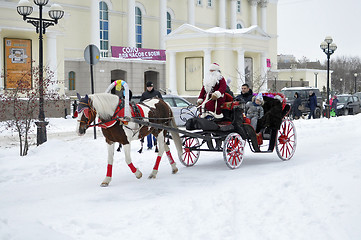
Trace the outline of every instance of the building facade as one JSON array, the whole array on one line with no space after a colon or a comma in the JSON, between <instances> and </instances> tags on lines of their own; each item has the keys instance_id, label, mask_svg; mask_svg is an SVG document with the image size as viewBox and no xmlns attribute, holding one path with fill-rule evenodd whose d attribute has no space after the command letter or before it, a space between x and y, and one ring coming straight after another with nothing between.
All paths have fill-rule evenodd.
<instances>
[{"instance_id":1,"label":"building facade","mask_svg":"<svg viewBox=\"0 0 361 240\"><path fill-rule=\"evenodd\" d=\"M145 82L151 80L157 88L176 94L187 95L195 95L200 88L208 63L217 62L221 65L222 73L232 80L232 89L238 92L241 82L248 82L252 85L255 79L266 79L266 72L277 68L277 0L133 0L95 0L83 1L61 0L54 1L50 0L48 6L44 8L45 15L52 3L60 4L64 9L65 15L56 26L48 28L44 38L44 62L55 74L54 81L60 94L73 95L77 92L81 94L90 93L90 67L84 60L84 50L90 43L100 48L101 56L99 63L94 66L95 92L103 92L112 81L119 79L127 81L134 94L139 94L145 90ZM0 54L3 56L0 61L2 76L6 75L6 63L2 60L9 56L5 49L5 39L20 39L31 40L31 56L34 65L38 64L38 37L33 26L23 21L16 11L17 0L0 0L1 13L0 24ZM186 60L189 66L202 62L201 73L186 72ZM1 89L7 87L6 78L2 77L0 84ZM37 16L38 12L34 4L33 16ZM262 91L267 89L267 85L258 86ZM166 58L155 58L164 54Z\"/></svg>"}]
</instances>

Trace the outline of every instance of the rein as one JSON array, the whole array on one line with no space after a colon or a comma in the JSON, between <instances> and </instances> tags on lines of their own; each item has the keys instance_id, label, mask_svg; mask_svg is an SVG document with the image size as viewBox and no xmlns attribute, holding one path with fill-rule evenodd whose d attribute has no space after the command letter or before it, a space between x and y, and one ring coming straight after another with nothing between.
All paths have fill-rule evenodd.
<instances>
[{"instance_id":1,"label":"rein","mask_svg":"<svg viewBox=\"0 0 361 240\"><path fill-rule=\"evenodd\" d=\"M140 117L128 117L126 118L117 116L118 112L123 108L124 108L124 103L122 100L119 104L119 110L114 113L112 118L108 120L104 121L103 120L97 123L92 124L90 123L95 122L97 113L95 109L92 106L88 100L88 103L82 102L82 104L86 106L82 108L79 112L88 110L86 108L86 107L91 111L87 113L84 112L85 116L86 116L88 121L86 121L78 120L78 122L84 123L89 127L94 127L110 122L115 120L118 121L119 119L124 125L125 127L130 128L126 126L128 122L132 120L130 119L138 119L157 120L168 120L164 123L170 122L169 121L175 117L160 118ZM94 116L94 120L90 122L90 117L89 113ZM120 120L121 119L128 119L126 120Z\"/></svg>"},{"instance_id":2,"label":"rein","mask_svg":"<svg viewBox=\"0 0 361 240\"><path fill-rule=\"evenodd\" d=\"M129 119L140 119L157 120L167 120L169 121L175 117L161 118L157 118L141 117L132 117ZM104 121L98 122L100 123L92 124L88 125L88 127L93 127L116 120L118 120L124 117L116 117L114 118L109 119L111 120ZM85 121L81 121L79 120L77 121L83 122ZM125 121L120 120L123 122Z\"/></svg>"}]
</instances>

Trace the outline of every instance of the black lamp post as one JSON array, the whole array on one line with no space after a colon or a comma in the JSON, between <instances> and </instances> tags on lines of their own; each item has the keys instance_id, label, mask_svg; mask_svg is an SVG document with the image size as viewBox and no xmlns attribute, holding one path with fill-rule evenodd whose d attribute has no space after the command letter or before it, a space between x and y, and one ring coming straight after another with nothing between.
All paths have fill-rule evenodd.
<instances>
[{"instance_id":1,"label":"black lamp post","mask_svg":"<svg viewBox=\"0 0 361 240\"><path fill-rule=\"evenodd\" d=\"M315 88L317 88L317 79L318 73L314 73L315 75Z\"/></svg>"},{"instance_id":2,"label":"black lamp post","mask_svg":"<svg viewBox=\"0 0 361 240\"><path fill-rule=\"evenodd\" d=\"M354 81L355 94L357 91L357 85L356 81L357 83L357 78L358 74L356 73L354 73L354 78L355 76Z\"/></svg>"},{"instance_id":3,"label":"black lamp post","mask_svg":"<svg viewBox=\"0 0 361 240\"><path fill-rule=\"evenodd\" d=\"M277 77L274 77L275 81L275 85L274 83L275 88L275 92L277 92Z\"/></svg>"},{"instance_id":4,"label":"black lamp post","mask_svg":"<svg viewBox=\"0 0 361 240\"><path fill-rule=\"evenodd\" d=\"M293 77L291 75L290 79L291 81L291 87L293 87Z\"/></svg>"},{"instance_id":5,"label":"black lamp post","mask_svg":"<svg viewBox=\"0 0 361 240\"><path fill-rule=\"evenodd\" d=\"M39 120L40 121L36 122L37 128L37 146L47 141L46 130L46 125L49 123L45 121L44 106L44 102L43 71L43 34L45 34L47 27L52 26L58 23L58 20L62 18L64 14L64 12L61 6L57 4L53 4L50 9L48 13L51 19L43 19L43 7L46 6L49 0L34 0L34 2L39 8L39 18L27 17L33 12L33 8L31 4L28 0L20 0L17 7L17 12L23 16L23 20L28 22L35 26L36 31L39 35L39 94Z\"/></svg>"},{"instance_id":6,"label":"black lamp post","mask_svg":"<svg viewBox=\"0 0 361 240\"><path fill-rule=\"evenodd\" d=\"M328 36L325 39L320 45L320 47L327 56L327 94L326 113L326 117L329 118L330 118L329 99L329 90L330 92L329 86L329 82L330 78L329 73L330 65L329 67L330 60L330 56L336 51L337 47L338 46L334 43L332 38Z\"/></svg>"},{"instance_id":7,"label":"black lamp post","mask_svg":"<svg viewBox=\"0 0 361 240\"><path fill-rule=\"evenodd\" d=\"M343 82L343 78L340 78L341 86L341 91L342 95L344 92L344 87L345 83Z\"/></svg>"}]
</instances>

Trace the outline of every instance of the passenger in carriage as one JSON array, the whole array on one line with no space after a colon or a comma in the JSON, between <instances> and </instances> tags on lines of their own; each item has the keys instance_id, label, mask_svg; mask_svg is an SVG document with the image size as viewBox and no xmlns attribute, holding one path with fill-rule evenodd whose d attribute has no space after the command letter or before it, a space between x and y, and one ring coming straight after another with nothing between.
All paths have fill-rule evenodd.
<instances>
[{"instance_id":1,"label":"passenger in carriage","mask_svg":"<svg viewBox=\"0 0 361 240\"><path fill-rule=\"evenodd\" d=\"M264 102L263 100L262 93L259 93L257 96L253 97L252 101L248 102L245 109L247 118L249 118L251 121L251 125L256 131L258 119L262 118L264 115L264 111L262 106Z\"/></svg>"},{"instance_id":2,"label":"passenger in carriage","mask_svg":"<svg viewBox=\"0 0 361 240\"><path fill-rule=\"evenodd\" d=\"M202 105L203 108L211 113L215 117L213 118L219 119L223 118L221 106L225 101L225 94L227 86L226 82L224 78L221 74L219 65L216 63L212 63L209 68L209 71L204 79L202 89L200 93L197 101L197 105ZM206 117L207 113L202 115L202 117Z\"/></svg>"},{"instance_id":3,"label":"passenger in carriage","mask_svg":"<svg viewBox=\"0 0 361 240\"><path fill-rule=\"evenodd\" d=\"M250 89L248 84L243 84L241 88L241 94L236 97L235 100L236 101L240 101L246 103L250 101L252 101L253 96L253 92L252 89Z\"/></svg>"}]
</instances>

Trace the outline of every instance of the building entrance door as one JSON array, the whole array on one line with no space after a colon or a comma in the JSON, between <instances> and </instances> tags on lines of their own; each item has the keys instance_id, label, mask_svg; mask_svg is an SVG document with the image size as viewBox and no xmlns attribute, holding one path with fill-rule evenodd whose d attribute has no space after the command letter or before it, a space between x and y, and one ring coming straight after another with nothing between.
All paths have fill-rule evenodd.
<instances>
[{"instance_id":1,"label":"building entrance door","mask_svg":"<svg viewBox=\"0 0 361 240\"><path fill-rule=\"evenodd\" d=\"M117 80L123 80L127 82L127 76L126 78L127 72L119 69L115 69L117 70L112 70L111 73L111 80L110 84L111 83ZM120 95L120 91L116 91L116 90L114 87L111 92L113 94L115 94L119 96Z\"/></svg>"},{"instance_id":2,"label":"building entrance door","mask_svg":"<svg viewBox=\"0 0 361 240\"><path fill-rule=\"evenodd\" d=\"M146 91L146 83L149 81L151 81L153 84L154 89L159 90L159 72L153 71L148 71L144 72L144 91Z\"/></svg>"}]
</instances>

